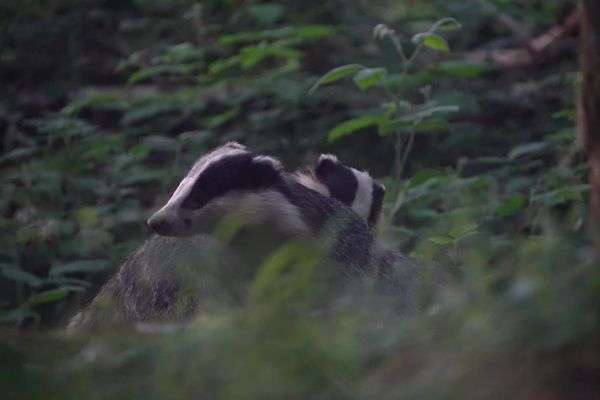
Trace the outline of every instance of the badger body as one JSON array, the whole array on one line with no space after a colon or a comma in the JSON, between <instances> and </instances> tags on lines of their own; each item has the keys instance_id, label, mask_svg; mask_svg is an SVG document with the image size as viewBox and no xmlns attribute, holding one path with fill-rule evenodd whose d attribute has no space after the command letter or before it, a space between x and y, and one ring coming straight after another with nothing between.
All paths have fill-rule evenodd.
<instances>
[{"instance_id":1,"label":"badger body","mask_svg":"<svg viewBox=\"0 0 600 400\"><path fill-rule=\"evenodd\" d=\"M89 306L74 317L69 325L72 330L93 328L108 320L141 321L186 319L204 305L198 298L213 294L221 301L240 301L243 288L226 286L234 281L248 282L261 264L279 245L291 240L309 241L317 246L344 274L363 276L370 273L373 258L373 237L365 220L340 201L308 188L302 184L291 174L285 172L276 159L254 154L237 144L228 144L213 151L196 162L165 205L148 220L149 225L158 235L148 240L127 258L116 273L103 287ZM225 220L232 217L241 222L240 230L225 245L208 235ZM206 271L211 269L224 279L207 280Z\"/></svg>"}]
</instances>

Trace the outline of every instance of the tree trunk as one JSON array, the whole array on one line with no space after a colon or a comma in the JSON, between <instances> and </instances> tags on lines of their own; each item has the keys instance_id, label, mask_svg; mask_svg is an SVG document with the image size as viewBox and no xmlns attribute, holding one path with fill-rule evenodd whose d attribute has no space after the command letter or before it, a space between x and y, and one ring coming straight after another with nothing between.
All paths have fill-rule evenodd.
<instances>
[{"instance_id":1,"label":"tree trunk","mask_svg":"<svg viewBox=\"0 0 600 400\"><path fill-rule=\"evenodd\" d=\"M581 0L581 71L582 77L579 104L579 127L590 164L589 181L592 187L592 209L593 223L598 230L600 226L600 0Z\"/></svg>"}]
</instances>

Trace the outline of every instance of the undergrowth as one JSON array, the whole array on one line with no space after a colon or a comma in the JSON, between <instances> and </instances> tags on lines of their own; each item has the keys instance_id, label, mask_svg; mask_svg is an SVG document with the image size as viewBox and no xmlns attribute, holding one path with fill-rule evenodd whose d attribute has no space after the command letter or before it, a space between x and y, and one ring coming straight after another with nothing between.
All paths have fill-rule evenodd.
<instances>
[{"instance_id":1,"label":"undergrowth","mask_svg":"<svg viewBox=\"0 0 600 400\"><path fill-rule=\"evenodd\" d=\"M518 73L508 76L488 65L473 64L450 55L450 49L479 42L478 33L496 11L523 12L527 21L543 24L552 19L533 6L521 7L516 2L495 2L483 11L469 3L428 1L412 9L405 4L390 6L407 20L401 24L376 25L373 38L346 35L356 16L324 6L309 15L302 5L271 3L244 5L183 2L185 27L170 41L163 40L161 14L149 5L136 5L156 29L137 45L111 62L120 87L99 86L59 95L45 86L42 110L4 97L0 195L0 311L1 388L11 398L340 398L591 398L598 393L596 377L600 370L600 279L596 249L588 234L586 167L575 139L573 87L575 64L572 60L558 64L517 88L505 89L513 79L525 79ZM422 313L399 314L387 297L366 283L346 292L326 307L319 303L326 291L314 273L314 261L306 249L282 248L262 267L248 289L248 301L235 307L224 306L198 316L185 327L162 325L68 336L60 329L75 310L90 299L128 253L148 235L144 221L195 158L211 147L228 140L241 140L257 151L282 155L287 166L311 162L316 152L335 152L347 164L372 170L388 187L380 239L417 259L459 272L455 284L424 299ZM12 57L24 35L15 35L4 58L14 63L1 70L7 76L28 65L33 78L57 67L32 63L33 53ZM48 34L48 21L37 22L28 33L56 40L72 35L59 24ZM89 14L110 28L122 11L99 8L104 12ZM57 12L71 24L80 23L75 5L72 14ZM545 13L556 12L560 2L543 2ZM350 39L360 42L362 51L348 49ZM118 28L136 30L135 19ZM463 24L444 16L451 11ZM69 48L69 56L83 50Z\"/></svg>"}]
</instances>

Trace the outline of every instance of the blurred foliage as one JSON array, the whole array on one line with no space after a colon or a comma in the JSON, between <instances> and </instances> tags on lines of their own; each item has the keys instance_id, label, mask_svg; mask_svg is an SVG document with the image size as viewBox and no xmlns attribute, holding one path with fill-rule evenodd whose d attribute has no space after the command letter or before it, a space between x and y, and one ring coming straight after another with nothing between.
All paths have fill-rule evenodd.
<instances>
[{"instance_id":1,"label":"blurred foliage","mask_svg":"<svg viewBox=\"0 0 600 400\"><path fill-rule=\"evenodd\" d=\"M422 398L593 397L597 393L600 280L594 248L586 234L588 220L586 166L577 144L574 124L575 38L568 37L534 67L507 71L465 61L460 54L471 49L515 47L526 36L540 33L573 9L574 0L424 0L352 2L333 0L309 2L110 0L27 0L0 3L0 186L0 320L5 327L29 328L0 332L2 387L11 397L232 398ZM289 168L313 162L319 152L335 153L349 165L368 170L385 182L388 189L382 239L416 258L457 267L461 277L457 287L433 297L425 315L399 316L368 287L342 299L334 311L324 312L318 307L319 289L310 273L312 260L297 256L309 252L284 248L263 267L249 291L251 300L239 309L227 308L198 318L187 329L164 333L105 332L93 337L67 337L43 329L62 326L77 307L89 300L127 254L149 234L144 220L167 196L190 164L207 149L229 140L240 140L255 150L279 155ZM444 20L455 28L460 20L461 29L437 31L431 24ZM516 21L519 31L511 30L505 20Z\"/></svg>"}]
</instances>

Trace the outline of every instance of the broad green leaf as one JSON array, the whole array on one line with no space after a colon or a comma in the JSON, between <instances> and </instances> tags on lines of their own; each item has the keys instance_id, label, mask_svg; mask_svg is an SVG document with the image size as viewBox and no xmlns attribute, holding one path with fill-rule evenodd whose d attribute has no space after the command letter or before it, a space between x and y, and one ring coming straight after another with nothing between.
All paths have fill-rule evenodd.
<instances>
[{"instance_id":1,"label":"broad green leaf","mask_svg":"<svg viewBox=\"0 0 600 400\"><path fill-rule=\"evenodd\" d=\"M444 171L430 168L420 170L413 175L410 180L409 187L412 188L422 184L428 181L433 178L440 177L444 177L448 175L448 173Z\"/></svg>"},{"instance_id":2,"label":"broad green leaf","mask_svg":"<svg viewBox=\"0 0 600 400\"><path fill-rule=\"evenodd\" d=\"M218 38L218 43L223 44L233 44L257 42L268 40L287 38L300 39L315 39L330 36L335 31L331 27L323 25L303 25L305 26L292 27L290 26L276 29L268 30L245 32L228 35L223 35Z\"/></svg>"},{"instance_id":3,"label":"broad green leaf","mask_svg":"<svg viewBox=\"0 0 600 400\"><path fill-rule=\"evenodd\" d=\"M126 84L132 85L166 73L173 72L173 67L170 65L159 65L157 66L152 66L141 69L131 74Z\"/></svg>"},{"instance_id":4,"label":"broad green leaf","mask_svg":"<svg viewBox=\"0 0 600 400\"><path fill-rule=\"evenodd\" d=\"M415 43L418 44L422 43L425 46L430 48L448 53L450 52L449 47L445 39L438 35L430 32L419 33L414 35L411 40Z\"/></svg>"},{"instance_id":5,"label":"broad green leaf","mask_svg":"<svg viewBox=\"0 0 600 400\"><path fill-rule=\"evenodd\" d=\"M577 201L582 200L582 194L590 191L592 187L588 184L582 184L580 185L576 185L570 186L555 190L543 193L531 197L531 202L540 202L550 206L562 203L566 201Z\"/></svg>"},{"instance_id":6,"label":"broad green leaf","mask_svg":"<svg viewBox=\"0 0 600 400\"><path fill-rule=\"evenodd\" d=\"M417 132L442 131L448 130L450 126L447 120L437 119L430 119L418 122L415 128Z\"/></svg>"},{"instance_id":7,"label":"broad green leaf","mask_svg":"<svg viewBox=\"0 0 600 400\"><path fill-rule=\"evenodd\" d=\"M385 117L378 115L369 115L357 118L342 123L333 128L329 133L328 137L328 141L332 142L340 138L358 130L371 126L376 126L381 124L385 119Z\"/></svg>"},{"instance_id":8,"label":"broad green leaf","mask_svg":"<svg viewBox=\"0 0 600 400\"><path fill-rule=\"evenodd\" d=\"M510 198L498 207L497 212L498 217L504 217L512 215L519 211L525 204L526 201L523 195L517 195Z\"/></svg>"},{"instance_id":9,"label":"broad green leaf","mask_svg":"<svg viewBox=\"0 0 600 400\"><path fill-rule=\"evenodd\" d=\"M452 238L443 236L436 236L428 238L428 241L438 245L448 245L454 243L454 241Z\"/></svg>"},{"instance_id":10,"label":"broad green leaf","mask_svg":"<svg viewBox=\"0 0 600 400\"><path fill-rule=\"evenodd\" d=\"M70 287L75 287L84 288L89 287L93 284L83 279L72 278L70 277L56 276L58 277L49 277L43 280L45 285L50 285Z\"/></svg>"},{"instance_id":11,"label":"broad green leaf","mask_svg":"<svg viewBox=\"0 0 600 400\"><path fill-rule=\"evenodd\" d=\"M60 288L44 291L32 296L23 304L22 308L30 308L36 305L41 304L47 303L54 302L64 299L68 294L71 290L68 288Z\"/></svg>"},{"instance_id":12,"label":"broad green leaf","mask_svg":"<svg viewBox=\"0 0 600 400\"><path fill-rule=\"evenodd\" d=\"M570 109L563 109L556 112L552 114L551 115L552 118L563 118L569 120L567 121L575 122L577 118L577 113L576 109L572 108L568 108Z\"/></svg>"},{"instance_id":13,"label":"broad green leaf","mask_svg":"<svg viewBox=\"0 0 600 400\"><path fill-rule=\"evenodd\" d=\"M421 109L392 120L386 119L382 121L379 134L384 135L400 130L411 128L421 132L436 130L448 129L449 125L447 121L439 119L426 120L437 113L444 113L457 112L460 110L458 106L450 105L452 106L431 106L427 108Z\"/></svg>"},{"instance_id":14,"label":"broad green leaf","mask_svg":"<svg viewBox=\"0 0 600 400\"><path fill-rule=\"evenodd\" d=\"M320 78L317 81L311 88L308 93L313 93L317 88L325 84L331 83L341 79L345 77L353 75L365 67L359 64L349 64L332 69Z\"/></svg>"},{"instance_id":15,"label":"broad green leaf","mask_svg":"<svg viewBox=\"0 0 600 400\"><path fill-rule=\"evenodd\" d=\"M334 33L334 29L332 27L323 25L307 25L303 26L295 27L289 30L288 36L296 38L309 39L323 38L330 36Z\"/></svg>"},{"instance_id":16,"label":"broad green leaf","mask_svg":"<svg viewBox=\"0 0 600 400\"><path fill-rule=\"evenodd\" d=\"M20 308L16 308L18 309L11 310L0 314L0 323L15 323L29 317L35 317L40 318L37 314L32 311L28 310L24 310Z\"/></svg>"},{"instance_id":17,"label":"broad green leaf","mask_svg":"<svg viewBox=\"0 0 600 400\"><path fill-rule=\"evenodd\" d=\"M430 32L434 32L439 29L442 30L454 30L462 28L462 26L459 21L454 18L450 17L446 17L439 20L434 23L430 30Z\"/></svg>"},{"instance_id":18,"label":"broad green leaf","mask_svg":"<svg viewBox=\"0 0 600 400\"><path fill-rule=\"evenodd\" d=\"M354 75L353 79L356 84L361 90L365 90L379 83L386 78L388 73L385 68L366 68L359 71Z\"/></svg>"},{"instance_id":19,"label":"broad green leaf","mask_svg":"<svg viewBox=\"0 0 600 400\"><path fill-rule=\"evenodd\" d=\"M274 3L266 3L262 4L254 4L248 7L248 12L258 21L266 25L270 25L274 23L283 15L284 9L282 5Z\"/></svg>"},{"instance_id":20,"label":"broad green leaf","mask_svg":"<svg viewBox=\"0 0 600 400\"><path fill-rule=\"evenodd\" d=\"M60 113L69 116L75 116L82 110L86 108L105 110L114 110L116 109L121 110L126 108L126 103L122 100L120 96L112 94L93 94L81 100L73 102L61 109Z\"/></svg>"},{"instance_id":21,"label":"broad green leaf","mask_svg":"<svg viewBox=\"0 0 600 400\"><path fill-rule=\"evenodd\" d=\"M240 111L240 107L236 106L220 114L212 116L202 121L206 124L207 128L213 129L223 125L231 121L238 115Z\"/></svg>"},{"instance_id":22,"label":"broad green leaf","mask_svg":"<svg viewBox=\"0 0 600 400\"><path fill-rule=\"evenodd\" d=\"M51 277L62 276L60 275L72 273L93 272L101 271L107 268L109 265L108 260L96 259L94 260L81 260L55 266L51 268L48 275Z\"/></svg>"},{"instance_id":23,"label":"broad green leaf","mask_svg":"<svg viewBox=\"0 0 600 400\"><path fill-rule=\"evenodd\" d=\"M4 268L0 270L0 273L5 277L13 281L26 284L32 287L36 287L40 286L43 282L40 278L28 272L21 269L15 268Z\"/></svg>"},{"instance_id":24,"label":"broad green leaf","mask_svg":"<svg viewBox=\"0 0 600 400\"><path fill-rule=\"evenodd\" d=\"M460 226L455 228L450 231L449 236L455 239L463 236L469 233L473 232L478 228L478 224L476 223L468 223L468 224Z\"/></svg>"},{"instance_id":25,"label":"broad green leaf","mask_svg":"<svg viewBox=\"0 0 600 400\"><path fill-rule=\"evenodd\" d=\"M426 47L436 50L448 53L450 52L449 46L445 39L438 35L434 34L429 34L424 38L423 43Z\"/></svg>"},{"instance_id":26,"label":"broad green leaf","mask_svg":"<svg viewBox=\"0 0 600 400\"><path fill-rule=\"evenodd\" d=\"M179 102L168 99L160 99L156 98L149 101L137 104L131 108L123 117L121 123L124 125L134 125L151 119L163 114L172 113L181 114L183 106Z\"/></svg>"}]
</instances>

